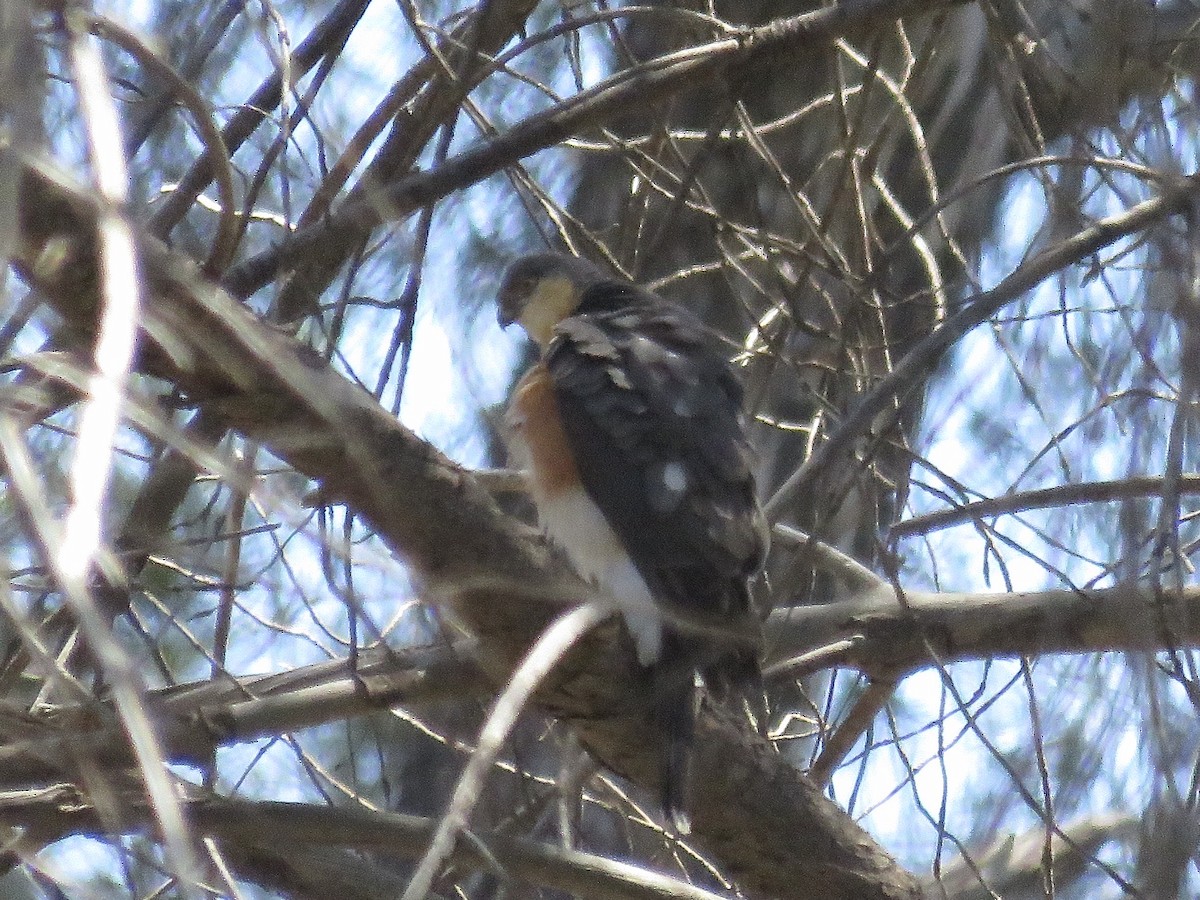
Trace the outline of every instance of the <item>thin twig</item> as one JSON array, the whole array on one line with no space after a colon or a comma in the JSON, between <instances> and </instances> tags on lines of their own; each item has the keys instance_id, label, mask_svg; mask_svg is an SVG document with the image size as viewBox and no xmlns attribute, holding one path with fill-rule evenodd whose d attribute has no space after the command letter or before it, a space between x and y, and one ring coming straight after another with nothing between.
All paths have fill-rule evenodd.
<instances>
[{"instance_id":1,"label":"thin twig","mask_svg":"<svg viewBox=\"0 0 1200 900\"><path fill-rule=\"evenodd\" d=\"M433 881L451 854L461 832L467 828L471 812L481 796L488 771L534 691L568 650L589 631L605 620L614 610L613 603L597 599L583 604L557 618L533 646L494 704L481 732L478 745L457 783L446 812L440 821L427 851L420 861L402 900L423 900L432 887Z\"/></svg>"},{"instance_id":2,"label":"thin twig","mask_svg":"<svg viewBox=\"0 0 1200 900\"><path fill-rule=\"evenodd\" d=\"M890 538L901 538L922 535L964 523L977 522L996 516L1052 507L1062 507L1084 503L1102 503L1134 498L1162 496L1166 480L1160 476L1131 476L1117 481L1093 482L1061 485L975 501L951 508L913 517L894 524L889 531ZM1200 475L1188 474L1178 477L1177 488L1180 494L1200 494Z\"/></svg>"},{"instance_id":3,"label":"thin twig","mask_svg":"<svg viewBox=\"0 0 1200 900\"><path fill-rule=\"evenodd\" d=\"M772 535L777 544L793 548L800 552L809 554L816 566L843 580L851 590L866 591L886 587L887 582L864 565L835 547L810 535L795 527L778 522L772 528Z\"/></svg>"}]
</instances>

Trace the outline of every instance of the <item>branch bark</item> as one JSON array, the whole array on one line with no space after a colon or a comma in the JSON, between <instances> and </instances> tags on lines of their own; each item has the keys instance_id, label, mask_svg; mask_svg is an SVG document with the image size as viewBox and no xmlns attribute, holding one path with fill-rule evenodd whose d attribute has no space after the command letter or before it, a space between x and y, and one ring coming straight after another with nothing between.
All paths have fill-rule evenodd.
<instances>
[{"instance_id":1,"label":"branch bark","mask_svg":"<svg viewBox=\"0 0 1200 900\"><path fill-rule=\"evenodd\" d=\"M1102 590L999 594L935 594L906 591L903 601L889 588L837 603L776 611L768 626L773 677L793 674L787 657L811 654L815 648L837 645L838 653L804 668L805 673L835 665L854 667L891 685L898 676L935 663L1061 653L1140 651L1200 645L1200 587L1156 595L1149 586L1128 585ZM315 726L399 704L413 705L487 693L490 684L470 658L474 646L467 642L455 646L365 651L352 672L342 659L244 680L218 679L170 689L147 698L159 723L165 752L175 762L204 760L219 746ZM9 739L0 749L0 785L12 786L48 778L71 767L71 754L123 766L134 763L117 725L93 728L91 707L56 707L46 729L30 740Z\"/></svg>"},{"instance_id":2,"label":"branch bark","mask_svg":"<svg viewBox=\"0 0 1200 900\"><path fill-rule=\"evenodd\" d=\"M889 532L890 539L928 534L938 530L1008 514L1015 514L1032 510L1078 504L1110 502L1138 497L1161 497L1167 488L1166 479L1156 476L1128 477L1118 481L1066 484L983 499L903 520L892 526ZM1200 493L1200 475L1180 475L1175 488L1180 495Z\"/></svg>"},{"instance_id":3,"label":"branch bark","mask_svg":"<svg viewBox=\"0 0 1200 900\"><path fill-rule=\"evenodd\" d=\"M1200 587L1157 591L1149 584L1130 584L1104 589L1006 593L1002 594L899 592L890 586L840 602L775 610L767 628L773 649L768 664L809 648L856 638L839 660L872 676L891 678L926 666L971 660L1038 656L1042 654L1129 651L1133 652L1200 645Z\"/></svg>"},{"instance_id":4,"label":"branch bark","mask_svg":"<svg viewBox=\"0 0 1200 900\"><path fill-rule=\"evenodd\" d=\"M944 870L936 885L930 885L930 893L938 889L956 900L990 900L995 897L1034 897L1043 893L1046 828L1039 826L1022 834L998 836L995 844L975 854L973 866L960 861ZM1052 855L1054 883L1060 890L1070 885L1088 870L1098 852L1110 841L1135 832L1138 826L1137 817L1131 815L1087 817L1064 825L1061 834L1054 834Z\"/></svg>"},{"instance_id":5,"label":"branch bark","mask_svg":"<svg viewBox=\"0 0 1200 900\"><path fill-rule=\"evenodd\" d=\"M166 756L173 762L204 763L218 747L338 721L401 704L411 705L485 694L490 685L465 655L465 648L436 647L393 651L386 648L362 653L354 670L343 659L258 678L218 679L151 695L144 700L158 725L158 735ZM79 758L123 769L136 764L118 722L97 725L94 705L56 706L32 738L20 729L4 727L6 741L0 748L0 785L12 787L54 778L73 771ZM10 712L12 722L22 722L22 712Z\"/></svg>"}]
</instances>

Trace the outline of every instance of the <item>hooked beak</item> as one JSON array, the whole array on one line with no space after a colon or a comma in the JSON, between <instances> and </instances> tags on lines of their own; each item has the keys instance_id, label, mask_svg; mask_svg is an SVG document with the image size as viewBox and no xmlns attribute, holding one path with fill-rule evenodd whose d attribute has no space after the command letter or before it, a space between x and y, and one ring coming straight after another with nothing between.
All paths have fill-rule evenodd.
<instances>
[{"instance_id":1,"label":"hooked beak","mask_svg":"<svg viewBox=\"0 0 1200 900\"><path fill-rule=\"evenodd\" d=\"M505 284L501 288L497 298L497 321L501 328L506 328L516 322L519 318L522 305L518 298L513 296L514 292L511 285Z\"/></svg>"}]
</instances>

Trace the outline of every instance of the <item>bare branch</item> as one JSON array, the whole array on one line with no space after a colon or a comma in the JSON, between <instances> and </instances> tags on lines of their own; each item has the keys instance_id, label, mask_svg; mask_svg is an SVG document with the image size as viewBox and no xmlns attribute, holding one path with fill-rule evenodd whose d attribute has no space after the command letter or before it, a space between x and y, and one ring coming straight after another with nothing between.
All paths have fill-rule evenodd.
<instances>
[{"instance_id":1,"label":"bare branch","mask_svg":"<svg viewBox=\"0 0 1200 900\"><path fill-rule=\"evenodd\" d=\"M128 176L116 111L107 74L97 46L85 30L81 10L67 10L63 20L73 78L87 132L94 183L100 197L95 227L102 308L96 330L95 373L89 380L71 472L72 505L63 524L60 543L50 551L50 563L113 690L115 704L140 765L141 772L164 836L168 862L189 896L196 889L200 870L189 831L164 765L165 760L158 737L142 703L142 690L133 661L115 638L87 582L99 550L122 398L132 365L142 297L133 229L125 210L129 194Z\"/></svg>"},{"instance_id":2,"label":"bare branch","mask_svg":"<svg viewBox=\"0 0 1200 900\"><path fill-rule=\"evenodd\" d=\"M323 222L296 233L284 244L232 268L221 283L236 296L250 296L278 274L327 249L331 239L341 248L345 235L369 231L386 221L402 220L424 206L593 127L600 126L634 108L646 106L737 66L759 65L778 60L784 54L827 43L846 34L917 10L929 12L955 5L956 0L924 4L910 0L850 0L812 12L740 31L736 37L725 38L649 61L619 73L541 113L532 116L496 138L461 153L431 171L401 178L380 193L344 206Z\"/></svg>"},{"instance_id":3,"label":"bare branch","mask_svg":"<svg viewBox=\"0 0 1200 900\"><path fill-rule=\"evenodd\" d=\"M967 300L962 309L917 343L882 381L866 394L840 427L788 478L766 505L769 517L778 518L789 506L812 504L817 482L830 473L835 464L841 463L853 444L876 425L874 418L923 384L926 375L961 337L1053 274L1094 254L1123 237L1139 233L1155 223L1187 209L1200 185L1195 175L1165 189L1163 193L1128 210L1093 223L1041 253L1004 278L996 287Z\"/></svg>"},{"instance_id":4,"label":"bare branch","mask_svg":"<svg viewBox=\"0 0 1200 900\"><path fill-rule=\"evenodd\" d=\"M888 680L873 680L861 695L857 697L850 711L838 724L825 740L821 752L809 770L809 777L821 784L827 784L833 773L845 758L858 740L869 728L878 713L890 700L895 690L895 682Z\"/></svg>"},{"instance_id":5,"label":"bare branch","mask_svg":"<svg viewBox=\"0 0 1200 900\"><path fill-rule=\"evenodd\" d=\"M304 804L197 798L188 804L189 817L201 833L214 837L238 855L268 851L285 867L316 849L343 847L401 859L417 859L432 837L436 822L415 816L313 806ZM605 900L716 900L730 895L715 893L657 872L601 856L493 834L484 842L458 841L448 859L452 864L489 872L498 861L503 868L500 874L523 882ZM0 794L0 821L28 824L40 832L65 834L93 830L99 825L95 812L74 789L61 785L43 790ZM130 797L130 815L141 815L140 827L148 825L147 812Z\"/></svg>"},{"instance_id":6,"label":"bare branch","mask_svg":"<svg viewBox=\"0 0 1200 900\"><path fill-rule=\"evenodd\" d=\"M892 537L899 538L928 533L968 522L975 522L1001 515L1017 513L1030 510L1087 503L1100 503L1132 498L1161 496L1165 487L1165 479L1161 477L1131 477L1118 481L1066 484L1044 489L1020 492L1000 497L988 498L904 520L893 525L889 532ZM1177 490L1182 494L1200 494L1200 475L1181 475L1177 482Z\"/></svg>"},{"instance_id":7,"label":"bare branch","mask_svg":"<svg viewBox=\"0 0 1200 900\"><path fill-rule=\"evenodd\" d=\"M957 661L1067 653L1153 650L1163 648L1200 646L1200 587L1157 591L1150 585L1132 584L1108 588L989 594L904 591L903 603L890 588L845 601L775 610L767 627L772 656L781 656L843 640L856 639L855 647L842 657L846 665L880 677L891 677L933 664L931 647L941 665Z\"/></svg>"},{"instance_id":8,"label":"bare branch","mask_svg":"<svg viewBox=\"0 0 1200 900\"><path fill-rule=\"evenodd\" d=\"M174 762L203 762L219 747L311 727L403 704L407 706L485 694L489 686L475 665L460 655L469 645L457 648L424 648L400 652L383 649L361 653L357 668L351 671L345 661L337 661L258 678L224 679L183 686L148 697L146 702L159 724L159 736L167 756ZM45 710L44 726L31 740L11 735L0 751L1 782L12 785L74 774L75 759L84 758L126 768L135 762L118 726L97 724L91 704L78 706L64 705Z\"/></svg>"},{"instance_id":9,"label":"bare branch","mask_svg":"<svg viewBox=\"0 0 1200 900\"><path fill-rule=\"evenodd\" d=\"M496 700L480 734L479 741L451 796L446 813L442 816L401 900L422 900L431 888L439 872L448 860L462 832L468 827L471 812L481 798L486 776L533 693L574 645L612 613L615 608L612 603L593 600L563 614L552 624L533 646Z\"/></svg>"},{"instance_id":10,"label":"bare branch","mask_svg":"<svg viewBox=\"0 0 1200 900\"><path fill-rule=\"evenodd\" d=\"M779 544L793 549L799 554L807 554L811 556L814 565L843 580L849 589L859 593L877 589L886 585L884 580L861 563L829 544L804 533L799 529L781 523L773 526L772 531L773 539Z\"/></svg>"},{"instance_id":11,"label":"bare branch","mask_svg":"<svg viewBox=\"0 0 1200 900\"><path fill-rule=\"evenodd\" d=\"M936 888L931 885L930 890L941 890L957 900L987 900L998 895L1003 897L1031 895L1041 890L1043 879L1043 850L1046 837L1044 827L1037 827L1024 834L999 837L994 845L978 853L972 866L960 863L944 870ZM1136 831L1138 821L1132 816L1098 816L1073 822L1062 827L1063 836L1054 836L1054 881L1061 891L1087 869L1092 857L1108 842Z\"/></svg>"}]
</instances>

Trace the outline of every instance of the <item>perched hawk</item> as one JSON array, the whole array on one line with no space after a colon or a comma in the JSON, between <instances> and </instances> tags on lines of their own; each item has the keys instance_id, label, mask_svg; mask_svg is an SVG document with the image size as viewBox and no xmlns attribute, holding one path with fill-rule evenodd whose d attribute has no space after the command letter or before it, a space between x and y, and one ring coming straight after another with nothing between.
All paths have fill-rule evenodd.
<instances>
[{"instance_id":1,"label":"perched hawk","mask_svg":"<svg viewBox=\"0 0 1200 900\"><path fill-rule=\"evenodd\" d=\"M713 333L686 309L572 256L544 253L520 258L507 269L500 291L498 317L502 326L518 321L542 350L541 358L518 383L509 411L509 426L528 467L531 491L543 527L583 574L615 596L653 691L653 711L666 735L663 811L681 833L688 830L685 789L696 706L696 673L719 695L736 686L757 685L757 622L750 605L747 582L763 563L767 531L755 494L741 412L742 390Z\"/></svg>"}]
</instances>

